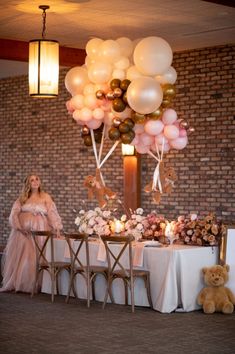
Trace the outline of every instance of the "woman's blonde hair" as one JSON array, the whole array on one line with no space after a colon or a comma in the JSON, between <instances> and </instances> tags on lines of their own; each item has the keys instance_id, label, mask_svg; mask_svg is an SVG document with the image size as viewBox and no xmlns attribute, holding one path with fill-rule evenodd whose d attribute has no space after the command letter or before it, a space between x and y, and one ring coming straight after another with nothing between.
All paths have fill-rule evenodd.
<instances>
[{"instance_id":1,"label":"woman's blonde hair","mask_svg":"<svg viewBox=\"0 0 235 354\"><path fill-rule=\"evenodd\" d=\"M32 174L34 173L30 174L25 178L23 187L21 193L19 197L19 202L20 200L21 205L23 205L31 195L32 191L31 190L31 185L30 180L32 176L34 176L38 178L40 182L39 189L38 188L39 195L43 190L40 177L36 174Z\"/></svg>"}]
</instances>

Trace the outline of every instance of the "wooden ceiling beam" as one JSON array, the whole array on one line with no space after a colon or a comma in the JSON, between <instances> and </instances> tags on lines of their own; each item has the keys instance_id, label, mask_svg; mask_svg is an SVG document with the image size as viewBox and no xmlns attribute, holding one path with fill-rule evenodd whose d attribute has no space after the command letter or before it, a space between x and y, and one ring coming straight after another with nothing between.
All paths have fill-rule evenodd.
<instances>
[{"instance_id":1,"label":"wooden ceiling beam","mask_svg":"<svg viewBox=\"0 0 235 354\"><path fill-rule=\"evenodd\" d=\"M29 44L28 42L13 40L4 39L0 39L0 59L18 61L28 62L28 58ZM60 66L72 67L76 66L83 65L85 61L86 54L85 50L74 48L60 46L59 57L59 62Z\"/></svg>"}]
</instances>

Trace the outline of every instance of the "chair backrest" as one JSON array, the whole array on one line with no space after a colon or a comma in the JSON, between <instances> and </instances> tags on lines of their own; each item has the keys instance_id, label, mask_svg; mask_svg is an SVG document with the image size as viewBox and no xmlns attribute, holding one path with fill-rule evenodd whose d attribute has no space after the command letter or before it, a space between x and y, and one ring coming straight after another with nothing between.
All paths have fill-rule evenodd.
<instances>
[{"instance_id":1,"label":"chair backrest","mask_svg":"<svg viewBox=\"0 0 235 354\"><path fill-rule=\"evenodd\" d=\"M33 238L36 250L37 260L38 264L41 265L48 265L49 262L54 264L54 252L53 239L55 235L54 232L50 231L31 231L32 238ZM50 245L50 253L48 257L46 251L47 245Z\"/></svg>"},{"instance_id":2,"label":"chair backrest","mask_svg":"<svg viewBox=\"0 0 235 354\"><path fill-rule=\"evenodd\" d=\"M69 249L71 261L72 268L74 269L77 267L79 267L85 271L89 272L90 263L89 260L89 252L88 235L84 233L64 233L64 236L67 242ZM83 245L85 245L85 261L83 261L84 257L81 257L82 249ZM74 242L77 242L75 241L79 241L77 247L74 247Z\"/></svg>"},{"instance_id":3,"label":"chair backrest","mask_svg":"<svg viewBox=\"0 0 235 354\"><path fill-rule=\"evenodd\" d=\"M126 236L118 236L112 235L114 236L101 236L101 238L104 243L106 251L109 271L112 273L116 270L120 270L128 277L132 276L133 269L132 254L132 241L134 241L134 237L130 235ZM128 251L129 264L128 269L123 264L121 258L126 250ZM119 245L119 248L114 251L112 248L112 244L114 244L114 243Z\"/></svg>"}]
</instances>

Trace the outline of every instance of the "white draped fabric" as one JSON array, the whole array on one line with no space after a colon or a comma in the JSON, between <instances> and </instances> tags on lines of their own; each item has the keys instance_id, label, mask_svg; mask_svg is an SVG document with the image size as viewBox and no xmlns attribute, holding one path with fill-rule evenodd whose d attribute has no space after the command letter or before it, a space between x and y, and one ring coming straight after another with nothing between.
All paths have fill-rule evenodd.
<instances>
[{"instance_id":1,"label":"white draped fabric","mask_svg":"<svg viewBox=\"0 0 235 354\"><path fill-rule=\"evenodd\" d=\"M166 247L144 247L143 254L143 267L138 267L138 269L150 270L151 295L154 309L163 313L169 313L173 311L180 311L189 312L200 308L196 302L196 298L201 289L205 286L201 270L203 267L212 266L218 262L218 251L217 247L204 247L177 245L173 245ZM135 285L135 304L138 306L149 306L146 293L142 279L137 279ZM65 240L57 239L55 242L55 260L69 261ZM115 302L120 304L124 304L124 291L122 282L117 279L113 285L113 291ZM98 260L99 243L94 241L89 242L91 264L96 265L103 265L106 263ZM102 276L98 276L96 280L96 297L98 301L103 301L106 283ZM66 271L60 277L60 290L62 294L67 295L69 277ZM82 298L86 298L86 286L82 277L77 276L77 286L78 296ZM50 293L50 280L46 272L44 272L42 288L42 292ZM114 251L118 245L112 245ZM76 248L76 241L74 246Z\"/></svg>"}]
</instances>

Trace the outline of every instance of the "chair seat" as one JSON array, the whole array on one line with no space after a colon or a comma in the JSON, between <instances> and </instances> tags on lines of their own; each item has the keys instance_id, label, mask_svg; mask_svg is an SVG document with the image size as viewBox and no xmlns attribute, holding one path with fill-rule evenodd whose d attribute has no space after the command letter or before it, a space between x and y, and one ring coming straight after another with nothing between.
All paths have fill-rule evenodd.
<instances>
[{"instance_id":1,"label":"chair seat","mask_svg":"<svg viewBox=\"0 0 235 354\"><path fill-rule=\"evenodd\" d=\"M149 271L143 270L133 269L133 276L136 277L140 277L149 276ZM116 276L121 277L129 277L127 276L126 275L126 273L122 270L116 270L112 273ZM127 274L129 274L130 274L130 269L126 269Z\"/></svg>"}]
</instances>

